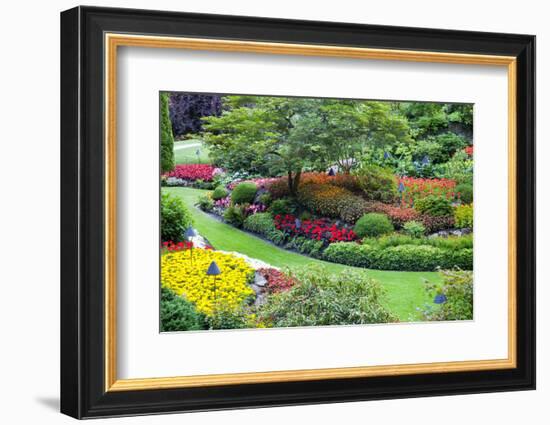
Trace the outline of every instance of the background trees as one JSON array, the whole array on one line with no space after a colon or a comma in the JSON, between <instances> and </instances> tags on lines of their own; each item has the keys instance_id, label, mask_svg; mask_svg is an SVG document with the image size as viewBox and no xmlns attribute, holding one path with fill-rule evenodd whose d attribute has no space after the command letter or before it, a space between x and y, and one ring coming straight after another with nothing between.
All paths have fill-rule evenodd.
<instances>
[{"instance_id":1,"label":"background trees","mask_svg":"<svg viewBox=\"0 0 550 425\"><path fill-rule=\"evenodd\" d=\"M199 133L202 129L202 123L201 118L205 116L216 115L221 114L221 96L215 95L191 94L187 93L171 93L169 99L169 104L170 118L172 122L172 128L175 138L190 133Z\"/></svg>"}]
</instances>

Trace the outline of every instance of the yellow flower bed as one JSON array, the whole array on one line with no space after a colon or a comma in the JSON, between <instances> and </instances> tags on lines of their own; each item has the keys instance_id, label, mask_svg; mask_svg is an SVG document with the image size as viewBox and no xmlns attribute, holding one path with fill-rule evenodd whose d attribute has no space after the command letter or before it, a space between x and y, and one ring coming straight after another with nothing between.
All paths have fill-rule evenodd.
<instances>
[{"instance_id":1,"label":"yellow flower bed","mask_svg":"<svg viewBox=\"0 0 550 425\"><path fill-rule=\"evenodd\" d=\"M197 310L207 315L211 315L216 304L232 310L236 310L241 307L245 299L255 294L247 282L254 271L243 259L231 255L209 250L193 249L193 262L189 250L165 253L161 258L161 279L162 285L171 289L179 295L183 295L196 306ZM216 277L206 275L207 270L212 261L216 262L222 273Z\"/></svg>"}]
</instances>

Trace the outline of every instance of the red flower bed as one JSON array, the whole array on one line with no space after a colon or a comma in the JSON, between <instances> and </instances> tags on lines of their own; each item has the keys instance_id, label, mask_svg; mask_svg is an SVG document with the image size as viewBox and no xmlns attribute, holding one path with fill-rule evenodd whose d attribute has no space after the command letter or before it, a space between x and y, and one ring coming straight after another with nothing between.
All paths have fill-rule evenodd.
<instances>
[{"instance_id":1,"label":"red flower bed","mask_svg":"<svg viewBox=\"0 0 550 425\"><path fill-rule=\"evenodd\" d=\"M167 249L169 251L180 251L192 248L193 246L193 242L186 242L188 241L180 242L166 241L162 243L162 247L163 249Z\"/></svg>"},{"instance_id":2,"label":"red flower bed","mask_svg":"<svg viewBox=\"0 0 550 425\"><path fill-rule=\"evenodd\" d=\"M295 278L291 277L276 269L270 268L259 268L256 272L260 273L267 281L266 287L269 293L275 293L284 291L288 290L294 286L297 282Z\"/></svg>"},{"instance_id":3,"label":"red flower bed","mask_svg":"<svg viewBox=\"0 0 550 425\"><path fill-rule=\"evenodd\" d=\"M175 166L175 169L165 174L166 177L173 177L193 181L197 180L210 181L212 180L215 167L208 164L180 164Z\"/></svg>"},{"instance_id":4,"label":"red flower bed","mask_svg":"<svg viewBox=\"0 0 550 425\"><path fill-rule=\"evenodd\" d=\"M275 215L275 224L276 228L292 236L301 236L319 241L323 240L329 243L353 241L358 238L354 231L345 227L339 227L334 223L327 219L304 220L302 221L296 220L295 216L288 214L283 216L279 215Z\"/></svg>"},{"instance_id":5,"label":"red flower bed","mask_svg":"<svg viewBox=\"0 0 550 425\"><path fill-rule=\"evenodd\" d=\"M403 184L405 190L401 196L401 205L411 207L415 199L431 195L437 195L444 196L448 199L455 198L455 193L456 181L449 179L430 179L410 177L401 177L399 180L399 185Z\"/></svg>"}]
</instances>

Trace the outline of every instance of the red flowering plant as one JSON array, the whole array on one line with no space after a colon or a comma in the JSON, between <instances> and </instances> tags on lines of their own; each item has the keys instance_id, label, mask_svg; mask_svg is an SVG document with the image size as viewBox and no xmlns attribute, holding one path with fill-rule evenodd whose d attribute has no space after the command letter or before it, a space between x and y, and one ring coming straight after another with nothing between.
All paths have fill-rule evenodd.
<instances>
[{"instance_id":1,"label":"red flowering plant","mask_svg":"<svg viewBox=\"0 0 550 425\"><path fill-rule=\"evenodd\" d=\"M346 227L340 226L326 218L301 221L291 214L277 215L273 218L277 229L291 236L302 236L307 238L325 242L326 243L355 241L358 237L353 230Z\"/></svg>"},{"instance_id":2,"label":"red flowering plant","mask_svg":"<svg viewBox=\"0 0 550 425\"><path fill-rule=\"evenodd\" d=\"M163 250L172 251L182 251L193 248L194 245L192 241L172 242L174 241L165 241L163 242L162 243L162 248Z\"/></svg>"},{"instance_id":3,"label":"red flowering plant","mask_svg":"<svg viewBox=\"0 0 550 425\"><path fill-rule=\"evenodd\" d=\"M261 274L267 281L266 288L269 293L276 293L288 290L298 283L295 278L284 273L279 270L272 268L260 268L256 271Z\"/></svg>"},{"instance_id":4,"label":"red flowering plant","mask_svg":"<svg viewBox=\"0 0 550 425\"><path fill-rule=\"evenodd\" d=\"M199 180L208 181L212 181L215 169L212 165L206 164L180 164L175 166L175 169L163 175L165 177L173 177L186 180L194 181Z\"/></svg>"},{"instance_id":5,"label":"red flowering plant","mask_svg":"<svg viewBox=\"0 0 550 425\"><path fill-rule=\"evenodd\" d=\"M422 198L431 195L444 196L448 199L452 199L455 198L455 188L457 184L455 180L442 178L440 179L434 178L434 179L410 177L401 177L399 180L399 190L401 194L401 207L412 207L415 199Z\"/></svg>"},{"instance_id":6,"label":"red flowering plant","mask_svg":"<svg viewBox=\"0 0 550 425\"><path fill-rule=\"evenodd\" d=\"M464 148L464 152L469 156L473 156L474 147L475 146L472 145L468 146Z\"/></svg>"}]
</instances>

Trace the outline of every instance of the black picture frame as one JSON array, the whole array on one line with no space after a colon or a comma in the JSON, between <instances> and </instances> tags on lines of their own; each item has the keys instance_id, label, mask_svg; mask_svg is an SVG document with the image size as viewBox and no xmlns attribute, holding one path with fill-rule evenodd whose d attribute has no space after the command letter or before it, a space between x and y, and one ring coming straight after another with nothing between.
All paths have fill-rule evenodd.
<instances>
[{"instance_id":1,"label":"black picture frame","mask_svg":"<svg viewBox=\"0 0 550 425\"><path fill-rule=\"evenodd\" d=\"M505 34L322 22L90 7L77 7L61 13L61 366L61 413L80 418L306 404L535 389L535 37L530 35ZM104 291L104 199L105 153L102 141L104 136L104 32L257 41L406 50L515 56L517 60L517 367L512 369L288 382L132 391L105 392Z\"/></svg>"}]
</instances>

